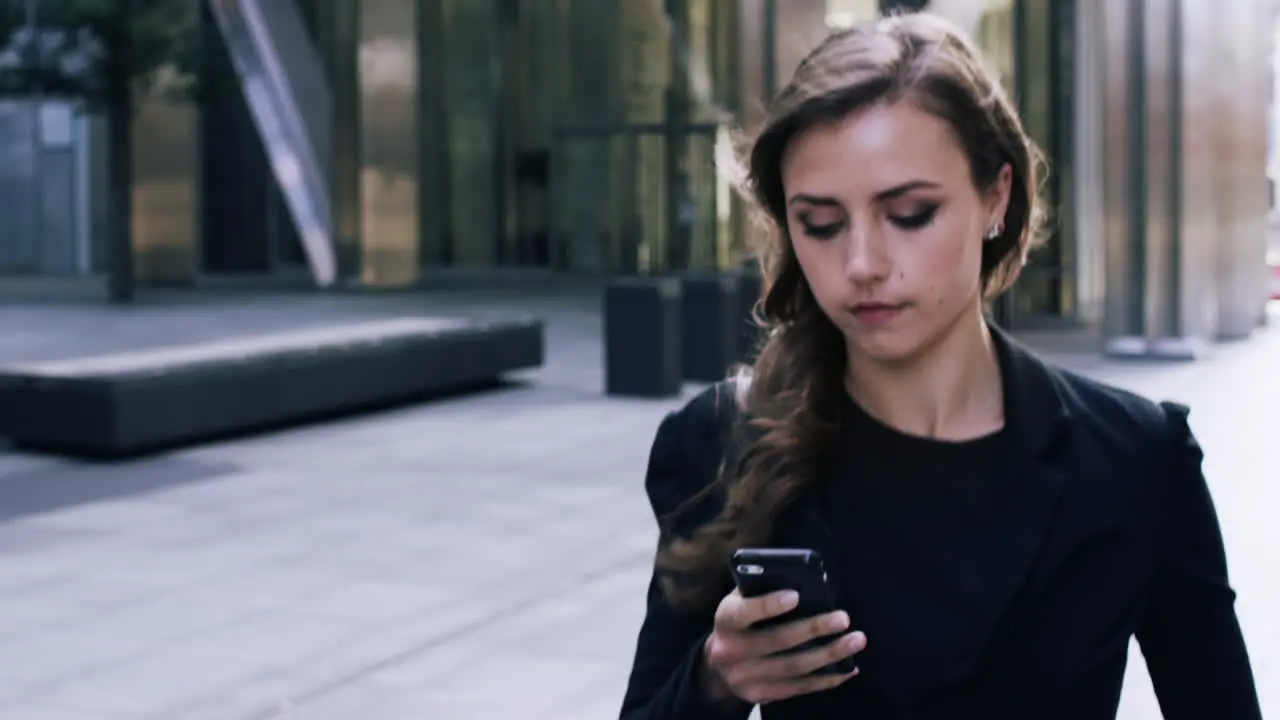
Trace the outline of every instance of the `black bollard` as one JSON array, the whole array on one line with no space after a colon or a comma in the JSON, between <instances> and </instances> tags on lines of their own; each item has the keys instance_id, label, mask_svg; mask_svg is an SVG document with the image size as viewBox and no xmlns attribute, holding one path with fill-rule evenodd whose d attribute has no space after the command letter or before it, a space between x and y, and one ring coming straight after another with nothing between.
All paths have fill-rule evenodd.
<instances>
[{"instance_id":1,"label":"black bollard","mask_svg":"<svg viewBox=\"0 0 1280 720\"><path fill-rule=\"evenodd\" d=\"M610 395L649 397L665 397L678 395L682 388L681 312L682 288L678 278L628 277L611 281L605 291L603 312L605 343L605 392Z\"/></svg>"},{"instance_id":2,"label":"black bollard","mask_svg":"<svg viewBox=\"0 0 1280 720\"><path fill-rule=\"evenodd\" d=\"M682 277L683 289L683 356L684 378L691 381L714 382L725 378L730 366L739 361L740 353L740 331L738 324L740 309L740 280L737 274L689 274Z\"/></svg>"},{"instance_id":3,"label":"black bollard","mask_svg":"<svg viewBox=\"0 0 1280 720\"><path fill-rule=\"evenodd\" d=\"M739 275L739 304L736 321L738 330L738 361L749 364L754 362L761 340L761 329L753 319L753 312L756 304L761 298L763 290L763 279L758 270L752 267L741 271Z\"/></svg>"}]
</instances>

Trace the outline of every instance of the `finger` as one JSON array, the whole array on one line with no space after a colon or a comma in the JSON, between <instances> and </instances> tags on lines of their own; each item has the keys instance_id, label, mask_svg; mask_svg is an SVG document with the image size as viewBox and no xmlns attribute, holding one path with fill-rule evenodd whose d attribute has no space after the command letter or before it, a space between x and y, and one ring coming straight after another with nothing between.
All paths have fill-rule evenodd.
<instances>
[{"instance_id":1,"label":"finger","mask_svg":"<svg viewBox=\"0 0 1280 720\"><path fill-rule=\"evenodd\" d=\"M792 649L811 640L837 634L848 630L850 623L848 615L842 611L836 611L789 623L755 633L748 641L750 654L757 656L770 655Z\"/></svg>"},{"instance_id":2,"label":"finger","mask_svg":"<svg viewBox=\"0 0 1280 720\"><path fill-rule=\"evenodd\" d=\"M786 590L744 599L736 588L721 603L717 611L715 621L717 630L742 633L747 630L754 624L766 619L780 615L793 609L799 604L798 592Z\"/></svg>"},{"instance_id":3,"label":"finger","mask_svg":"<svg viewBox=\"0 0 1280 720\"><path fill-rule=\"evenodd\" d=\"M747 693L753 698L744 698L750 702L765 704L779 701L794 697L832 689L846 682L860 673L856 668L853 672L837 675L818 675L790 680L765 683L752 687Z\"/></svg>"},{"instance_id":4,"label":"finger","mask_svg":"<svg viewBox=\"0 0 1280 720\"><path fill-rule=\"evenodd\" d=\"M734 682L741 684L760 683L773 683L784 681L805 679L817 671L839 661L855 655L866 648L866 636L860 632L854 632L832 640L820 647L809 650L777 656L767 657L745 664L735 673Z\"/></svg>"}]
</instances>

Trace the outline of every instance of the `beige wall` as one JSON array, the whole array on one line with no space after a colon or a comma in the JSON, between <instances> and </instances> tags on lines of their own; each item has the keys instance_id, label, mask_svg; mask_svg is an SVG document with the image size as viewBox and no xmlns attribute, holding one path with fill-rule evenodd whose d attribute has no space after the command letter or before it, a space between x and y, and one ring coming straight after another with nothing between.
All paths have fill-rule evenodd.
<instances>
[{"instance_id":1,"label":"beige wall","mask_svg":"<svg viewBox=\"0 0 1280 720\"><path fill-rule=\"evenodd\" d=\"M827 0L827 8L828 22L834 27L841 27L864 23L876 19L879 15L879 0Z\"/></svg>"},{"instance_id":2,"label":"beige wall","mask_svg":"<svg viewBox=\"0 0 1280 720\"><path fill-rule=\"evenodd\" d=\"M136 279L140 285L177 285L193 283L196 274L198 221L197 186L196 113L190 101L171 99L162 87L136 98L137 107L133 123L133 189L132 238Z\"/></svg>"},{"instance_id":3,"label":"beige wall","mask_svg":"<svg viewBox=\"0 0 1280 720\"><path fill-rule=\"evenodd\" d=\"M365 285L394 286L416 282L419 272L419 189L418 55L417 9L415 0L383 0L359 3L358 83L360 110L360 154L361 280Z\"/></svg>"},{"instance_id":4,"label":"beige wall","mask_svg":"<svg viewBox=\"0 0 1280 720\"><path fill-rule=\"evenodd\" d=\"M928 9L932 13L945 17L960 26L966 32L975 36L978 32L984 15L993 12L1007 11L1012 7L1014 0L931 0ZM1039 2L1045 2L1045 0L1033 0Z\"/></svg>"}]
</instances>

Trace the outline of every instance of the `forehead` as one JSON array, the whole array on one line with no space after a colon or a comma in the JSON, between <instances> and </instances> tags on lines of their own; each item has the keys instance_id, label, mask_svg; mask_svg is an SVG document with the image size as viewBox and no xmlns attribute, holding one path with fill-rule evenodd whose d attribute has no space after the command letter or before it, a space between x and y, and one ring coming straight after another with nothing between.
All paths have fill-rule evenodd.
<instances>
[{"instance_id":1,"label":"forehead","mask_svg":"<svg viewBox=\"0 0 1280 720\"><path fill-rule=\"evenodd\" d=\"M876 103L837 122L815 126L791 138L782 165L782 179L788 193L809 192L832 195L871 195L906 182L925 180L945 186L968 180L969 164L951 129L945 121L908 103Z\"/></svg>"}]
</instances>

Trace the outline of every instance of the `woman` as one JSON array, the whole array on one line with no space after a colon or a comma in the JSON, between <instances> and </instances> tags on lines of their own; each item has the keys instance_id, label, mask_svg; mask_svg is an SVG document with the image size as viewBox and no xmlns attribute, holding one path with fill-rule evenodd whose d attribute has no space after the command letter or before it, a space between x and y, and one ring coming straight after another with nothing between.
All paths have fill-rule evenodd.
<instances>
[{"instance_id":1,"label":"woman","mask_svg":"<svg viewBox=\"0 0 1280 720\"><path fill-rule=\"evenodd\" d=\"M962 33L935 17L915 13L834 34L801 63L750 152L746 184L778 232L765 257L766 289L760 312L770 332L751 372L704 393L660 423L645 484L664 533L622 715L626 720L743 719L759 703L765 719L993 718L1099 720L1116 714L1130 638L1137 635L1166 718L1233 720L1260 717L1250 665L1233 607L1220 532L1184 407L1151 402L1047 365L984 321L984 303L1015 281L1037 228L1037 155L1009 101ZM726 563L734 549L750 546L810 547L824 556L840 611L766 630L750 630L753 623L785 612L796 599L783 593L745 600L734 588ZM859 670L835 676L812 672L851 655ZM834 630L843 635L815 650L779 654Z\"/></svg>"}]
</instances>

